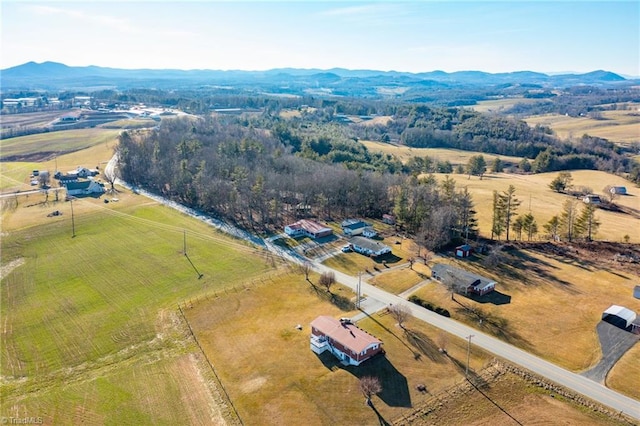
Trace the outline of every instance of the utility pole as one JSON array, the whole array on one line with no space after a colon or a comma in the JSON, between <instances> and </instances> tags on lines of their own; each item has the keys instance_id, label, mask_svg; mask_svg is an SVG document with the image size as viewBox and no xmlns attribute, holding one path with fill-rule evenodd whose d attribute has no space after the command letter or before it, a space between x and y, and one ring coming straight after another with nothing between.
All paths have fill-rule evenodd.
<instances>
[{"instance_id":1,"label":"utility pole","mask_svg":"<svg viewBox=\"0 0 640 426\"><path fill-rule=\"evenodd\" d=\"M356 308L359 309L360 309L360 305L361 289L361 271L359 271L358 274L357 296L356 303Z\"/></svg>"},{"instance_id":2,"label":"utility pole","mask_svg":"<svg viewBox=\"0 0 640 426\"><path fill-rule=\"evenodd\" d=\"M73 207L73 198L71 195L69 198L71 205L72 223L72 238L76 237L75 230L74 214Z\"/></svg>"},{"instance_id":3,"label":"utility pole","mask_svg":"<svg viewBox=\"0 0 640 426\"><path fill-rule=\"evenodd\" d=\"M467 335L468 342L467 359L467 363L466 368L465 375L468 379L469 364L470 356L470 350L471 338L475 336L473 335L469 335L468 337Z\"/></svg>"}]
</instances>

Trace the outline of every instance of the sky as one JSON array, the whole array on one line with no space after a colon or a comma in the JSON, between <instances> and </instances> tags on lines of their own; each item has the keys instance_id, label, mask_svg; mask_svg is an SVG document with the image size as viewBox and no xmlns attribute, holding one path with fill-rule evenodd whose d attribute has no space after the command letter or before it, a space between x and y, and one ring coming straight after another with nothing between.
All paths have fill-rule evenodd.
<instances>
[{"instance_id":1,"label":"sky","mask_svg":"<svg viewBox=\"0 0 640 426\"><path fill-rule=\"evenodd\" d=\"M93 65L117 68L244 70L264 70L276 68L335 68L389 70L412 72L477 70L495 73L527 70L547 73L586 72L603 69L628 76L640 76L640 1L430 1L273 1L65 1L2 0L0 4L0 70L32 61L55 61L71 66Z\"/></svg>"}]
</instances>

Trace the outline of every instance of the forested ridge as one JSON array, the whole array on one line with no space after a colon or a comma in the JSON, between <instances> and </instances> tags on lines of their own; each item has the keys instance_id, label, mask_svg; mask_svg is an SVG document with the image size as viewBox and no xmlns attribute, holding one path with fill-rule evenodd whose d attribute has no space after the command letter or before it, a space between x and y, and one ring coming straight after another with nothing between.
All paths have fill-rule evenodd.
<instances>
[{"instance_id":1,"label":"forested ridge","mask_svg":"<svg viewBox=\"0 0 640 426\"><path fill-rule=\"evenodd\" d=\"M413 176L369 170L365 167L352 170L342 165L305 158L304 147L315 142L309 137L303 137L298 151L268 130L244 125L235 117L208 117L203 119L183 118L166 121L160 128L145 132L126 132L121 135L118 150L120 169L123 179L174 200L257 231L281 230L284 225L301 217L313 216L336 220L348 217L381 218L383 214L395 212L408 231L420 235L427 245L434 247L445 244L463 234L473 237L477 232L471 196L467 191L457 189L451 178L440 184L432 177L420 180Z\"/></svg>"}]
</instances>

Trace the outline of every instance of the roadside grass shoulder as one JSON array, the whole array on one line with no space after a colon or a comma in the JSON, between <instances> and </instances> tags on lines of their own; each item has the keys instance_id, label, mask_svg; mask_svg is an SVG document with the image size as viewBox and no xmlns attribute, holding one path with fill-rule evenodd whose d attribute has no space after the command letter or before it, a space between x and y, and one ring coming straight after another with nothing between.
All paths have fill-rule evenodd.
<instances>
[{"instance_id":1,"label":"roadside grass shoulder","mask_svg":"<svg viewBox=\"0 0 640 426\"><path fill-rule=\"evenodd\" d=\"M368 282L389 292L395 294L399 294L411 288L427 278L425 275L411 269L407 266L399 269L384 272L368 280Z\"/></svg>"},{"instance_id":2,"label":"roadside grass shoulder","mask_svg":"<svg viewBox=\"0 0 640 426\"><path fill-rule=\"evenodd\" d=\"M640 344L636 343L614 366L607 376L606 381L606 385L630 397L640 400L640 390L637 378L640 377L640 364L638 361L640 358Z\"/></svg>"}]
</instances>

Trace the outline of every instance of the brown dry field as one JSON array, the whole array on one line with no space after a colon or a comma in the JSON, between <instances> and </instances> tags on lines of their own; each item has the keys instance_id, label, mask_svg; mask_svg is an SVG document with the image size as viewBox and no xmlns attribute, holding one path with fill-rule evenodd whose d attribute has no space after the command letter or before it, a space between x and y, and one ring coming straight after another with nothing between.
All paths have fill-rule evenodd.
<instances>
[{"instance_id":1,"label":"brown dry field","mask_svg":"<svg viewBox=\"0 0 640 426\"><path fill-rule=\"evenodd\" d=\"M455 180L458 190L467 187L472 196L477 215L480 234L486 237L490 237L492 210L493 191L506 191L510 184L516 188L516 198L522 201L517 214L523 214L531 211L536 219L540 235L544 233L543 226L555 215L559 215L562 211L563 203L572 197L554 192L547 186L558 174L558 172L526 175L501 173L485 175L482 180L477 177L453 174L449 176ZM590 187L597 194L602 194L603 188L607 185L625 186L629 195L619 197L615 202L620 205L640 211L640 189L636 187L630 182L621 177L606 172L587 170L570 171L573 178L573 185ZM601 224L594 240L623 241L624 236L629 235L631 243L640 243L640 219L627 214L608 211L600 209L595 214ZM444 179L445 175L436 175L440 179ZM513 232L510 238L514 239Z\"/></svg>"},{"instance_id":2,"label":"brown dry field","mask_svg":"<svg viewBox=\"0 0 640 426\"><path fill-rule=\"evenodd\" d=\"M594 119L586 117L573 117L556 114L551 114L526 118L525 120L529 125L534 126L538 124L544 125L550 127L561 139L577 139L586 134L607 139L613 142L618 142L627 144L640 142L640 104L629 104L629 109L625 110L621 110L605 111L601 112L602 119Z\"/></svg>"},{"instance_id":3,"label":"brown dry field","mask_svg":"<svg viewBox=\"0 0 640 426\"><path fill-rule=\"evenodd\" d=\"M623 393L640 401L640 386L638 386L638 378L640 378L640 348L640 344L637 344L626 353L622 357L611 370L607 376L606 381L606 385Z\"/></svg>"},{"instance_id":4,"label":"brown dry field","mask_svg":"<svg viewBox=\"0 0 640 426\"><path fill-rule=\"evenodd\" d=\"M435 398L407 422L399 421L399 425L425 425L453 426L464 425L485 426L518 424L525 425L628 425L626 421L579 406L564 397L543 389L535 384L511 372L503 372L480 387L461 386Z\"/></svg>"},{"instance_id":5,"label":"brown dry field","mask_svg":"<svg viewBox=\"0 0 640 426\"><path fill-rule=\"evenodd\" d=\"M454 167L459 164L466 165L471 157L477 155L483 155L489 166L495 157L499 157L503 161L518 164L522 159L521 157L505 156L478 152L439 148L414 148L373 141L360 141L371 151L394 155L404 162L413 157L423 157L428 156L437 161L450 161Z\"/></svg>"},{"instance_id":6,"label":"brown dry field","mask_svg":"<svg viewBox=\"0 0 640 426\"><path fill-rule=\"evenodd\" d=\"M90 168L98 167L101 172L113 155L118 139L114 139L106 143L100 144L78 151L67 154L61 155L56 159L52 159L39 162L0 162L0 182L3 192L12 192L17 190L24 191L34 189L29 183L32 170L48 170L53 175L56 169L64 172L76 169L79 166ZM57 186L57 182L53 177L51 183L53 187ZM103 176L97 175L98 180L104 180Z\"/></svg>"},{"instance_id":7,"label":"brown dry field","mask_svg":"<svg viewBox=\"0 0 640 426\"><path fill-rule=\"evenodd\" d=\"M17 114L2 114L0 117L3 129L20 126L43 126L60 117L69 114L72 110L58 110L52 111Z\"/></svg>"},{"instance_id":8,"label":"brown dry field","mask_svg":"<svg viewBox=\"0 0 640 426\"><path fill-rule=\"evenodd\" d=\"M402 419L437 397L450 402L416 424L466 424L472 412L476 412L475 424L487 424L509 420L504 411L528 424L536 418L541 425L559 418L568 419L564 424L619 424L606 417L593 413L563 399L549 397L547 393L513 375L507 375L495 382L484 382L483 391L451 398L464 380L467 341L450 336L427 324L410 319L406 324L408 332L403 332L389 315L377 314L357 324L384 342L386 355L372 359L358 367L343 367L328 353L318 356L309 349L309 324L317 315L348 316L355 312L341 310L331 303L324 290L316 291L300 274L287 274L265 284L212 299L195 302L185 313L204 351L216 370L244 424L295 424L318 425L353 424L367 425L402 424ZM358 378L366 375L375 375L381 378L384 392L373 398L375 411L365 405L358 388ZM491 362L489 355L472 346L470 367L472 380L483 384L483 369ZM352 297L351 291L334 287L332 291L339 297ZM438 346L447 346L448 357L438 351ZM423 393L416 389L417 384L424 384L428 390ZM302 331L295 330L296 323L302 325Z\"/></svg>"},{"instance_id":9,"label":"brown dry field","mask_svg":"<svg viewBox=\"0 0 640 426\"><path fill-rule=\"evenodd\" d=\"M476 105L465 107L480 112L499 112L507 108L510 108L519 103L527 103L527 104L540 102L540 100L536 99L520 97L516 97L512 98L505 98L492 100L482 101L478 102Z\"/></svg>"},{"instance_id":10,"label":"brown dry field","mask_svg":"<svg viewBox=\"0 0 640 426\"><path fill-rule=\"evenodd\" d=\"M640 311L640 301L633 298L632 289L640 280L640 273L637 267L632 271L611 270L599 263L587 261L579 254L567 247L566 255L556 255L542 254L532 247L504 252L502 264L498 268L486 269L477 259L436 258L428 263L448 263L497 281L496 291L489 297L471 299L462 295L456 295L453 302L450 292L440 283L433 281L418 290L415 294L425 300L449 310L452 317L573 371L583 371L600 361L601 353L596 327L601 318L601 313L612 304L625 306L635 311ZM478 316L470 311L475 310L483 319L481 324Z\"/></svg>"}]
</instances>

